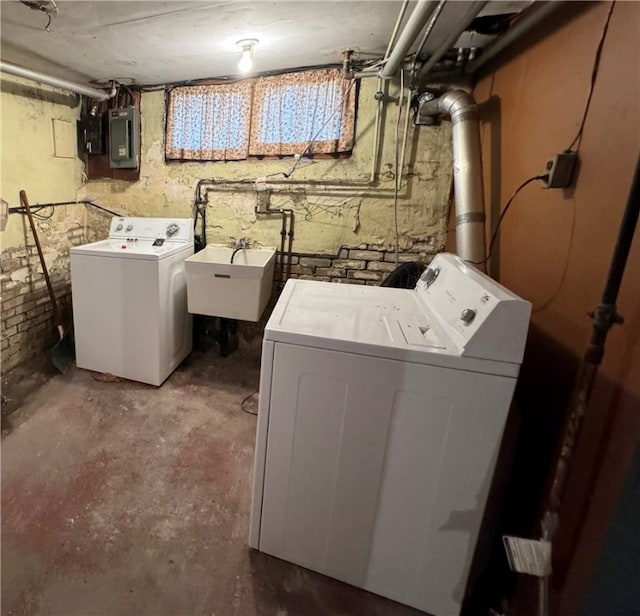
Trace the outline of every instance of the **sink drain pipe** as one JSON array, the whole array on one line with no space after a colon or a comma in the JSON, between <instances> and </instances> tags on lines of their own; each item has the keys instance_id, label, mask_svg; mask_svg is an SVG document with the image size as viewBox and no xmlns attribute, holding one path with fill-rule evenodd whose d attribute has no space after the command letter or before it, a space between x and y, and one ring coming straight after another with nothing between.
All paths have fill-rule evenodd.
<instances>
[{"instance_id":1,"label":"sink drain pipe","mask_svg":"<svg viewBox=\"0 0 640 616\"><path fill-rule=\"evenodd\" d=\"M453 90L445 93L438 98L423 102L418 109L418 118L425 118L444 115L450 116L452 127L455 211L456 215L456 238L457 252L460 257L484 270L486 262L484 190L483 183L479 122L476 102L471 95L461 90Z\"/></svg>"}]
</instances>

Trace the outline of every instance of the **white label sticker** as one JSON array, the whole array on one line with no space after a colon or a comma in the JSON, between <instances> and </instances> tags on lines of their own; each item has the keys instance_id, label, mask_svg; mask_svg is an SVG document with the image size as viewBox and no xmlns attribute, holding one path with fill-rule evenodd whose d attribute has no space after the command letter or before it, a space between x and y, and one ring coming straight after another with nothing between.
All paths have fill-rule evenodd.
<instances>
[{"instance_id":1,"label":"white label sticker","mask_svg":"<svg viewBox=\"0 0 640 616\"><path fill-rule=\"evenodd\" d=\"M526 539L510 536L503 536L503 541L510 568L516 572L542 577L548 576L551 572L551 543L547 541Z\"/></svg>"}]
</instances>

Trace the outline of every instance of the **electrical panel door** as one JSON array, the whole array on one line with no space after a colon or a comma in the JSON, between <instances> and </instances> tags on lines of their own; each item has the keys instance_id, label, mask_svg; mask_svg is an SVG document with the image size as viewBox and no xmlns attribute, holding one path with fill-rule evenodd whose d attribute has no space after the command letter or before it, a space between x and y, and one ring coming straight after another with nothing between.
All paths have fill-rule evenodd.
<instances>
[{"instance_id":1,"label":"electrical panel door","mask_svg":"<svg viewBox=\"0 0 640 616\"><path fill-rule=\"evenodd\" d=\"M140 122L138 109L134 107L115 108L109 111L109 122L110 164L110 168L138 168L140 136Z\"/></svg>"}]
</instances>

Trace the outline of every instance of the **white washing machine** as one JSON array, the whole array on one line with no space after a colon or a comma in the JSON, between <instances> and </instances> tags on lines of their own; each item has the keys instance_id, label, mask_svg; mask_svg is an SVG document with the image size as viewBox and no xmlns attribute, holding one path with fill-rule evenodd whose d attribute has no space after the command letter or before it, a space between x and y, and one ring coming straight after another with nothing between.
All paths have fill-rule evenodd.
<instances>
[{"instance_id":1,"label":"white washing machine","mask_svg":"<svg viewBox=\"0 0 640 616\"><path fill-rule=\"evenodd\" d=\"M159 386L192 350L192 317L187 311L187 296L184 260L194 253L193 221L189 219L135 218L112 218L108 239L72 248L70 252L76 363L79 367Z\"/></svg>"},{"instance_id":2,"label":"white washing machine","mask_svg":"<svg viewBox=\"0 0 640 616\"><path fill-rule=\"evenodd\" d=\"M267 325L263 347L253 493L249 543L251 547L438 616L455 616L459 613L504 426L522 359L532 306L452 254L437 255L413 291L289 279Z\"/></svg>"}]
</instances>

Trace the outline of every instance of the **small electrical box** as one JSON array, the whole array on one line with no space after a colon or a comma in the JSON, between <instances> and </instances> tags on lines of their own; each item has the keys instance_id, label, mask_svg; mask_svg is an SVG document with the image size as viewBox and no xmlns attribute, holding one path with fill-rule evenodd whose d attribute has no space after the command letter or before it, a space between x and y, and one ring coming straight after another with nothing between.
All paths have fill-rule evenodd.
<instances>
[{"instance_id":1,"label":"small electrical box","mask_svg":"<svg viewBox=\"0 0 640 616\"><path fill-rule=\"evenodd\" d=\"M566 151L556 155L547 161L546 166L546 171L549 178L545 181L547 188L568 188L572 185L578 157L576 153L572 151Z\"/></svg>"},{"instance_id":2,"label":"small electrical box","mask_svg":"<svg viewBox=\"0 0 640 616\"><path fill-rule=\"evenodd\" d=\"M98 114L94 116L88 115L82 116L77 122L78 144L78 153L84 152L88 154L105 154L105 118L103 114Z\"/></svg>"},{"instance_id":3,"label":"small electrical box","mask_svg":"<svg viewBox=\"0 0 640 616\"><path fill-rule=\"evenodd\" d=\"M134 107L123 107L109 110L109 155L111 168L137 168L138 164L140 144L140 122L138 109Z\"/></svg>"}]
</instances>

